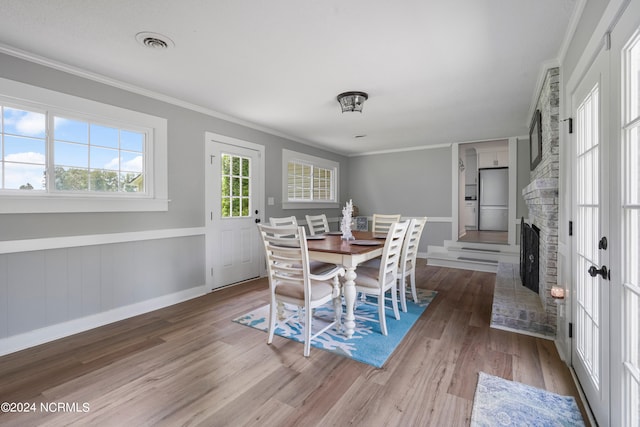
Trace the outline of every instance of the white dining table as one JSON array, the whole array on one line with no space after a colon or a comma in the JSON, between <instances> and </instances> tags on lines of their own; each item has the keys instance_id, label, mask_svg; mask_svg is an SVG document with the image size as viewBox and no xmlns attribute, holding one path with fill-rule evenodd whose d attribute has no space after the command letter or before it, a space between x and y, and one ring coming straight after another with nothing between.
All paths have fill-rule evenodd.
<instances>
[{"instance_id":1,"label":"white dining table","mask_svg":"<svg viewBox=\"0 0 640 427\"><path fill-rule=\"evenodd\" d=\"M351 338L355 329L355 321L354 310L356 295L355 280L357 276L356 269L359 264L382 255L385 239L375 238L372 232L352 231L355 241L343 240L341 235L326 234L321 238L308 239L307 243L310 259L344 266L346 272L343 290L346 308L344 326L344 332L347 338Z\"/></svg>"}]
</instances>

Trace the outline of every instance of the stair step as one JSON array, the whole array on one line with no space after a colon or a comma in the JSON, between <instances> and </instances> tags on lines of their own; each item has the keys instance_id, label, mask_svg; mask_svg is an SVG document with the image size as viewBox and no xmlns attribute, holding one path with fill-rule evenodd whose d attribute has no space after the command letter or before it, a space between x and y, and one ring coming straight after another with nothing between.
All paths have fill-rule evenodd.
<instances>
[{"instance_id":1,"label":"stair step","mask_svg":"<svg viewBox=\"0 0 640 427\"><path fill-rule=\"evenodd\" d=\"M469 270L491 272L497 272L498 261L461 256L445 251L433 251L428 253L427 254L427 264L430 265Z\"/></svg>"},{"instance_id":2,"label":"stair step","mask_svg":"<svg viewBox=\"0 0 640 427\"><path fill-rule=\"evenodd\" d=\"M457 257L457 259L467 261L472 261L484 263L499 265L497 260L488 259L484 259L467 257L464 257L460 256L462 257Z\"/></svg>"},{"instance_id":3,"label":"stair step","mask_svg":"<svg viewBox=\"0 0 640 427\"><path fill-rule=\"evenodd\" d=\"M464 246L459 248L459 249L465 251L478 251L483 252L498 253L502 253L502 251L498 249L479 248L471 247L467 247Z\"/></svg>"}]
</instances>

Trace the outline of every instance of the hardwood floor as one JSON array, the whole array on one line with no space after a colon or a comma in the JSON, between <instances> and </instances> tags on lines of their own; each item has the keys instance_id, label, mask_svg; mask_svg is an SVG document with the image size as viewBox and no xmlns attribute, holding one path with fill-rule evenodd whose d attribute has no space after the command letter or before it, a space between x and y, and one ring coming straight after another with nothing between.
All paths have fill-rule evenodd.
<instances>
[{"instance_id":1,"label":"hardwood floor","mask_svg":"<svg viewBox=\"0 0 640 427\"><path fill-rule=\"evenodd\" d=\"M234 323L230 320L268 302L267 281L262 279L219 291L180 304L0 358L0 402L34 403L35 413L0 413L0 425L99 425L310 426L383 426L468 426L479 370L561 394L574 395L583 409L567 366L560 360L552 341L489 328L495 274L426 266L421 262L418 271L418 286L440 292L381 370L312 347L310 358L302 357L302 345L276 336L272 345L266 345L266 333ZM54 411L41 411L41 402ZM54 406L60 402L68 408Z\"/></svg>"},{"instance_id":2,"label":"hardwood floor","mask_svg":"<svg viewBox=\"0 0 640 427\"><path fill-rule=\"evenodd\" d=\"M486 231L470 230L466 230L465 234L457 239L460 242L489 243L494 244L508 244L508 232L498 231Z\"/></svg>"}]
</instances>

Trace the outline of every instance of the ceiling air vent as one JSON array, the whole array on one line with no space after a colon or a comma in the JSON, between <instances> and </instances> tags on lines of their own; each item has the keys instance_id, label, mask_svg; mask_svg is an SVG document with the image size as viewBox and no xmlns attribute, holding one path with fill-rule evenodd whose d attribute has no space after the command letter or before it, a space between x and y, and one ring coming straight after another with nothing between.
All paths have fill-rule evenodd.
<instances>
[{"instance_id":1,"label":"ceiling air vent","mask_svg":"<svg viewBox=\"0 0 640 427\"><path fill-rule=\"evenodd\" d=\"M141 32L136 35L136 39L139 43L148 48L153 49L167 49L174 46L173 41L169 38L163 35L157 33L147 32Z\"/></svg>"}]
</instances>

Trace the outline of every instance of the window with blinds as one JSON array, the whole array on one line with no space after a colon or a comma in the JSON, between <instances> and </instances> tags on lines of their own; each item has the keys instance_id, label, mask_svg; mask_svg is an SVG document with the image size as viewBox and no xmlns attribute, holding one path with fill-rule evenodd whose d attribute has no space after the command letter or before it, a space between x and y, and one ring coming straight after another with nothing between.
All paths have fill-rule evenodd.
<instances>
[{"instance_id":1,"label":"window with blinds","mask_svg":"<svg viewBox=\"0 0 640 427\"><path fill-rule=\"evenodd\" d=\"M286 184L284 191L283 204L285 208L294 208L307 207L314 204L322 204L325 208L327 203L334 204L339 203L338 196L338 163L324 159L287 150L283 150L283 163L286 167L283 180ZM304 204L294 206L290 204Z\"/></svg>"}]
</instances>

